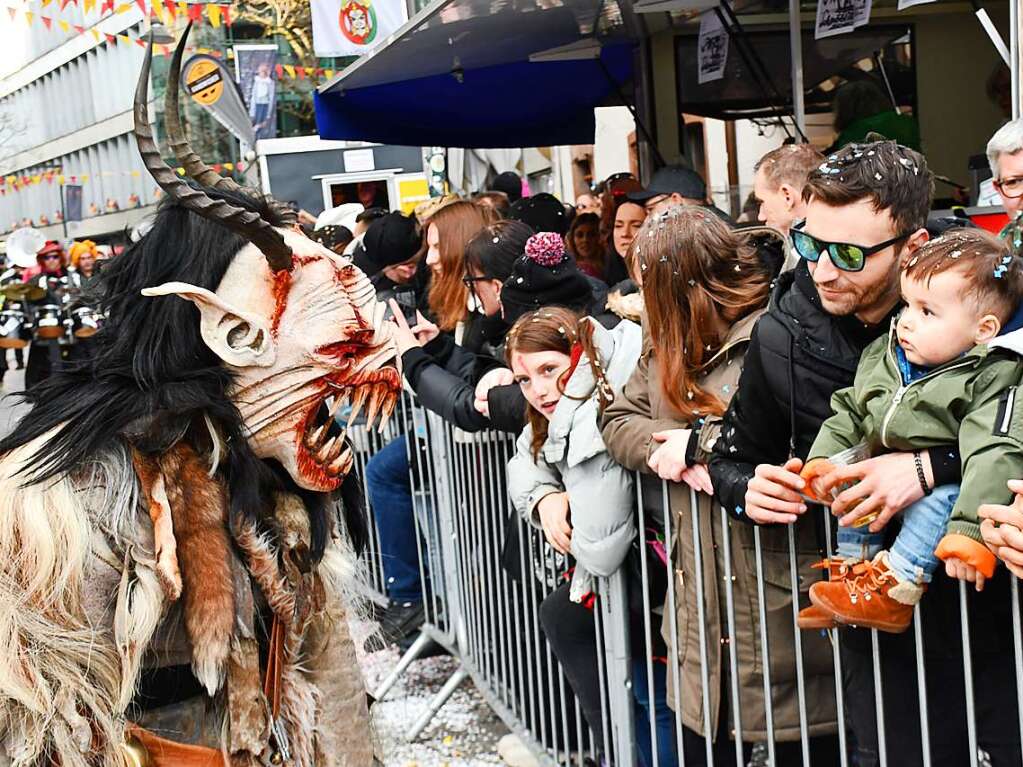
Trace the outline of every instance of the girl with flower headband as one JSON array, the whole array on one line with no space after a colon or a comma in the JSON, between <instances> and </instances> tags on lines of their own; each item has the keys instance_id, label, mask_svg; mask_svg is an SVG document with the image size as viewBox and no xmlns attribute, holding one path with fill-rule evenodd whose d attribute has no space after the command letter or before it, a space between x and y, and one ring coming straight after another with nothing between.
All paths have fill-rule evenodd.
<instances>
[{"instance_id":1,"label":"girl with flower headband","mask_svg":"<svg viewBox=\"0 0 1023 767\"><path fill-rule=\"evenodd\" d=\"M739 642L739 674L745 734L763 708L763 687L751 653L755 643L754 616L749 606L756 603L756 576L740 553L752 547L752 528L740 525L723 531L711 498L712 487L705 464L718 433L720 421L735 390L753 327L767 306L773 271L752 242L700 207L680 206L647 219L632 245L633 262L640 275L645 313L644 355L623 390L602 415L602 432L609 454L626 469L644 474L644 494L656 499L651 508L661 509L661 480L668 481L673 537L672 561L659 568L662 580L672 571L692 573L702 564L704 592L696 593L696 578L676 579L676 615L666 606L662 633L667 646L654 647L654 656L680 659L675 696L667 701L667 665L656 657L653 664L659 764L675 765L675 715L681 716L686 762L704 755L700 652L701 630L697 618L697 599L708 605L707 647L718 648L725 636ZM723 682L727 653L711 650L709 658L711 736L728 732L729 716ZM731 546L736 629L734 635L725 624L719 587L725 573L725 535ZM734 748L725 734L715 738L715 764L734 762ZM648 686L646 657L634 659L634 686ZM693 511L699 520L700 552L694 550ZM659 603L666 594L651 594L651 604ZM650 764L650 744L641 745ZM659 561L650 556L652 577ZM648 539L658 537L659 531L646 532ZM690 508L694 497L699 508Z\"/></svg>"},{"instance_id":2,"label":"girl with flower headband","mask_svg":"<svg viewBox=\"0 0 1023 767\"><path fill-rule=\"evenodd\" d=\"M573 689L589 726L599 735L601 728L601 708L597 677L597 648L592 613L582 604L591 599L592 575L609 576L621 566L635 536L633 512L634 494L631 474L608 456L598 428L598 416L629 377L639 358L642 334L639 326L625 320L612 330L562 307L536 309L520 316L508 334L506 357L527 403L527 425L518 439L516 453L508 465L508 490L515 508L529 523L543 531L547 543L560 554L574 558L576 565L570 584L563 585L546 598L540 609L541 623Z\"/></svg>"}]
</instances>

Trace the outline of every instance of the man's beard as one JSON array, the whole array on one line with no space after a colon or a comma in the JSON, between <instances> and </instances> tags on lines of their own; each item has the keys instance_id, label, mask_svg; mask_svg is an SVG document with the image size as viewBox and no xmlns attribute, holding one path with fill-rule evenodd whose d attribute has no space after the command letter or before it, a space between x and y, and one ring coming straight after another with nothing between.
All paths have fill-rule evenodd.
<instances>
[{"instance_id":1,"label":"man's beard","mask_svg":"<svg viewBox=\"0 0 1023 767\"><path fill-rule=\"evenodd\" d=\"M860 286L841 280L833 287L841 292L830 296L818 285L818 292L823 309L832 316L846 316L861 313L875 308L884 298L891 297L897 299L898 293L897 282L881 280L867 286Z\"/></svg>"}]
</instances>

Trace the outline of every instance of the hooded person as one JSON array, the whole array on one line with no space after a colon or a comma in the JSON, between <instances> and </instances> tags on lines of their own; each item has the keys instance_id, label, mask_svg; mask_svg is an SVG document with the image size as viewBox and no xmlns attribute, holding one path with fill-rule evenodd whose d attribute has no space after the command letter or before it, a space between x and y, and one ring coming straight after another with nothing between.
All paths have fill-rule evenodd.
<instances>
[{"instance_id":1,"label":"hooded person","mask_svg":"<svg viewBox=\"0 0 1023 767\"><path fill-rule=\"evenodd\" d=\"M400 389L392 339L368 279L347 260L303 236L284 207L222 177L195 154L181 130L177 92L186 31L171 61L165 111L167 135L186 178L164 163L148 116L152 44L145 53L134 105L135 139L144 164L164 193L151 230L100 271L96 288L107 315L92 358L59 371L24 394L30 409L0 445L0 610L5 639L0 648L0 763L89 767L132 764L252 767L267 764L368 767L375 762L366 698L346 620L352 566L364 536L352 450L330 415L347 400L365 402L369 425L392 414Z\"/></svg>"},{"instance_id":2,"label":"hooded person","mask_svg":"<svg viewBox=\"0 0 1023 767\"><path fill-rule=\"evenodd\" d=\"M386 303L391 298L397 298L400 305L427 312L430 271L421 262L422 235L414 219L399 212L391 212L371 222L363 238L364 258L367 273L378 292L378 300Z\"/></svg>"}]
</instances>

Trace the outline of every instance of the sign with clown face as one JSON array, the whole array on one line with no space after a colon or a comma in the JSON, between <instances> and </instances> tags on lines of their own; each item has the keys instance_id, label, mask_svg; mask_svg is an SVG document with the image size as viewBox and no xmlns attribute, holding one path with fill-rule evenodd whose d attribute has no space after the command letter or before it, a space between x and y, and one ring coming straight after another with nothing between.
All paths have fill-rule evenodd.
<instances>
[{"instance_id":1,"label":"sign with clown face","mask_svg":"<svg viewBox=\"0 0 1023 767\"><path fill-rule=\"evenodd\" d=\"M314 42L314 50L317 56L327 57L360 55L368 52L398 29L406 20L404 0L311 0Z\"/></svg>"}]
</instances>

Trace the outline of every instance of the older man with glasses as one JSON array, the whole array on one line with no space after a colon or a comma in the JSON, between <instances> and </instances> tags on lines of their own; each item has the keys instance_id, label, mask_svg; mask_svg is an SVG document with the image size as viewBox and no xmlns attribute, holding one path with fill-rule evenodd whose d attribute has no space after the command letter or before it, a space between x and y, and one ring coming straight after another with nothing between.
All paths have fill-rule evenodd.
<instances>
[{"instance_id":1,"label":"older man with glasses","mask_svg":"<svg viewBox=\"0 0 1023 767\"><path fill-rule=\"evenodd\" d=\"M1023 244L1023 167L1023 119L1017 119L1004 124L992 137L987 145L986 152L992 173L994 186L1010 219L999 235L1018 252Z\"/></svg>"}]
</instances>

